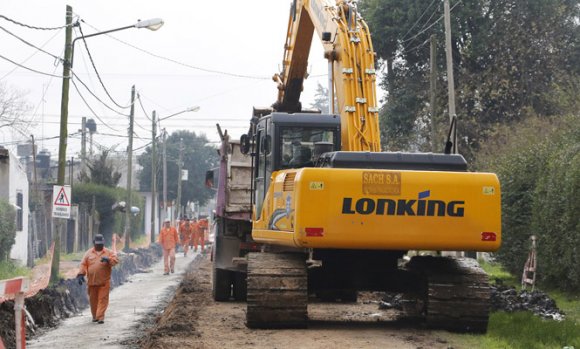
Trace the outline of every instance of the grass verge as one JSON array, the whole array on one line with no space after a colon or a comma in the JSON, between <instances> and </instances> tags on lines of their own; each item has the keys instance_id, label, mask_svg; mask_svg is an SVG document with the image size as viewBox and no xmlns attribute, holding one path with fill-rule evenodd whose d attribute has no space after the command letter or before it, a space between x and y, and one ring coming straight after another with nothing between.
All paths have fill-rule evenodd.
<instances>
[{"instance_id":1,"label":"grass verge","mask_svg":"<svg viewBox=\"0 0 580 349\"><path fill-rule=\"evenodd\" d=\"M494 312L490 316L488 331L485 335L450 334L448 339L454 348L507 349L573 348L580 349L580 295L573 295L551 290L546 292L555 300L558 307L563 310L566 315L566 319L560 322L542 319L529 312L518 312L514 313L500 312ZM491 282L498 281L505 285L514 286L518 291L521 287L517 278L506 271L499 264L481 262L481 266L489 274Z\"/></svg>"},{"instance_id":2,"label":"grass verge","mask_svg":"<svg viewBox=\"0 0 580 349\"><path fill-rule=\"evenodd\" d=\"M491 313L488 331L486 335L451 334L451 341L455 348L518 349L539 349L548 348L561 349L565 347L569 347L580 348L580 327L573 319L567 319L560 322L542 319L529 312L519 312L513 313L499 312Z\"/></svg>"},{"instance_id":3,"label":"grass verge","mask_svg":"<svg viewBox=\"0 0 580 349\"><path fill-rule=\"evenodd\" d=\"M31 269L26 267L22 267L17 265L11 261L0 261L0 280L9 279L14 278L19 276L30 277L31 275Z\"/></svg>"}]
</instances>

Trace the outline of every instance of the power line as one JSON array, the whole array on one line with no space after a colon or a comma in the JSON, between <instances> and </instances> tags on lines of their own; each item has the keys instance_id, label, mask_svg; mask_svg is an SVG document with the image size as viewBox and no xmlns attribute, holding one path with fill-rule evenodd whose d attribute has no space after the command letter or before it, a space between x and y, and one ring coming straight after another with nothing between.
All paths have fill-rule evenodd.
<instances>
[{"instance_id":1,"label":"power line","mask_svg":"<svg viewBox=\"0 0 580 349\"><path fill-rule=\"evenodd\" d=\"M46 88L43 84L43 93L41 98L37 105L31 118L30 117L30 121L25 128L27 132L30 126L36 119L38 109L45 99L46 94L51 83L52 83L53 77L49 77L48 83L46 84ZM57 68L58 70L58 65L56 65L54 69L53 74L56 73Z\"/></svg>"},{"instance_id":2,"label":"power line","mask_svg":"<svg viewBox=\"0 0 580 349\"><path fill-rule=\"evenodd\" d=\"M406 37L411 31L419 22L427 12L430 8L435 2L437 0L433 0L429 5L423 12L417 20L411 27L403 36L403 41ZM428 19L427 22L428 23L430 19Z\"/></svg>"},{"instance_id":3,"label":"power line","mask_svg":"<svg viewBox=\"0 0 580 349\"><path fill-rule=\"evenodd\" d=\"M69 25L60 26L56 27L42 27L34 26L22 23L15 20L7 17L3 15L0 15L0 18L2 18L15 24L21 26L31 29L40 30L57 30L65 28L69 26L73 26L76 24L74 23L73 23Z\"/></svg>"},{"instance_id":4,"label":"power line","mask_svg":"<svg viewBox=\"0 0 580 349\"><path fill-rule=\"evenodd\" d=\"M402 42L406 42L414 39L428 30L438 23L438 22L444 18L444 17L442 14L437 20L427 27L423 29L413 36L405 40L402 40ZM463 0L459 0L451 7L450 11L451 11Z\"/></svg>"},{"instance_id":5,"label":"power line","mask_svg":"<svg viewBox=\"0 0 580 349\"><path fill-rule=\"evenodd\" d=\"M74 79L71 79L72 82L75 89L81 98L85 105L91 112L99 121L108 128L116 132L120 132L116 129L115 129L109 125L110 124L104 122L95 112L90 106L84 97L81 93L77 85L76 84Z\"/></svg>"},{"instance_id":6,"label":"power line","mask_svg":"<svg viewBox=\"0 0 580 349\"><path fill-rule=\"evenodd\" d=\"M0 58L5 60L19 67L33 72L39 74L53 77L62 78L64 77L62 76L56 75L43 72L27 67L12 60L2 55L0 55Z\"/></svg>"},{"instance_id":7,"label":"power line","mask_svg":"<svg viewBox=\"0 0 580 349\"><path fill-rule=\"evenodd\" d=\"M115 40L144 53L153 57L174 63L175 64L179 65L196 70L222 75L224 75L239 78L244 78L260 80L270 80L270 77L263 77L255 76L233 73L194 66L183 62L178 61L174 59L159 55L146 50L124 41L113 36L109 34L105 34ZM100 30L84 21L81 21L96 30Z\"/></svg>"},{"instance_id":8,"label":"power line","mask_svg":"<svg viewBox=\"0 0 580 349\"><path fill-rule=\"evenodd\" d=\"M11 74L19 68L20 67L16 66L15 67L0 78L0 82L1 81L5 78ZM58 31L42 45L41 48L43 48L57 36L61 31ZM25 63L37 54L40 51L34 51L32 54L19 64L23 64ZM58 66L58 63L55 63L55 66Z\"/></svg>"},{"instance_id":9,"label":"power line","mask_svg":"<svg viewBox=\"0 0 580 349\"><path fill-rule=\"evenodd\" d=\"M0 25L0 29L29 46L34 48L39 51L44 53L52 57L57 60L59 60L62 62L61 58L49 52L48 52L41 48L36 46L19 36L13 33L5 28L1 26Z\"/></svg>"},{"instance_id":10,"label":"power line","mask_svg":"<svg viewBox=\"0 0 580 349\"><path fill-rule=\"evenodd\" d=\"M71 69L73 77L80 82L91 95L108 109L114 112L119 115L124 116L129 116L128 114L124 114L114 109L100 99L78 76L78 75L74 73ZM75 79L70 79L73 80Z\"/></svg>"},{"instance_id":11,"label":"power line","mask_svg":"<svg viewBox=\"0 0 580 349\"><path fill-rule=\"evenodd\" d=\"M137 100L138 100L142 110L145 115L149 121L154 121L149 116L143 105L142 101L140 97L140 93L138 93L137 96Z\"/></svg>"},{"instance_id":12,"label":"power line","mask_svg":"<svg viewBox=\"0 0 580 349\"><path fill-rule=\"evenodd\" d=\"M89 57L92 66L96 74L98 79L106 94L113 103L118 107L124 109L130 108L131 104L127 106L123 106L116 102L113 98L104 84L98 71L95 64L87 43L85 39L84 34L82 30L82 27L79 23L79 26L78 26L84 45Z\"/></svg>"},{"instance_id":13,"label":"power line","mask_svg":"<svg viewBox=\"0 0 580 349\"><path fill-rule=\"evenodd\" d=\"M203 121L208 121L212 122L216 121L241 122L249 123L250 117L242 119L227 117L213 116L211 117L194 117L194 122ZM119 120L118 116L106 115L101 115L101 119L110 120ZM176 118L171 118L163 121L164 123L168 123L179 121L183 121L182 119ZM57 119L60 118L60 114L44 114L45 117L49 117ZM69 116L74 117L82 117L87 115L79 114L69 114Z\"/></svg>"}]
</instances>

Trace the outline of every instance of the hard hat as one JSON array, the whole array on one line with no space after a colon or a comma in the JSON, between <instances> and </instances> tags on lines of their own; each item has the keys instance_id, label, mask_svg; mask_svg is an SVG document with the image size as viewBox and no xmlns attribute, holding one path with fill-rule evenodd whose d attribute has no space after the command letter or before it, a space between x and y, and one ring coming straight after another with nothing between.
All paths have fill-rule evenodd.
<instances>
[{"instance_id":1,"label":"hard hat","mask_svg":"<svg viewBox=\"0 0 580 349\"><path fill-rule=\"evenodd\" d=\"M93 243L99 245L103 245L105 244L105 240L102 234L96 234L93 239Z\"/></svg>"},{"instance_id":2,"label":"hard hat","mask_svg":"<svg viewBox=\"0 0 580 349\"><path fill-rule=\"evenodd\" d=\"M167 218L162 222L166 223L170 223L170 219L168 218Z\"/></svg>"}]
</instances>

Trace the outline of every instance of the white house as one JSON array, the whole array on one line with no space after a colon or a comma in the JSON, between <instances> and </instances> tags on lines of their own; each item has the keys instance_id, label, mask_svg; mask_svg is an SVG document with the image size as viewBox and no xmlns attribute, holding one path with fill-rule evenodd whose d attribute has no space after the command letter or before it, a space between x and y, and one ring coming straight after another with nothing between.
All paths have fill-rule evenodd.
<instances>
[{"instance_id":1,"label":"white house","mask_svg":"<svg viewBox=\"0 0 580 349\"><path fill-rule=\"evenodd\" d=\"M25 169L14 154L3 148L0 148L0 198L8 201L16 210L16 232L15 243L11 248L10 258L19 261L21 264L26 265L28 254L28 227L29 205L29 183Z\"/></svg>"}]
</instances>

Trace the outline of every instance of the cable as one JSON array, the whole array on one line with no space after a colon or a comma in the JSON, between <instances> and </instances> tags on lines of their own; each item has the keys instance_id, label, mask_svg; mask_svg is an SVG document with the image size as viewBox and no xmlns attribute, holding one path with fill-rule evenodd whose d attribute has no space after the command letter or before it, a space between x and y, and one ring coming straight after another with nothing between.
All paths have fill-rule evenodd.
<instances>
[{"instance_id":1,"label":"cable","mask_svg":"<svg viewBox=\"0 0 580 349\"><path fill-rule=\"evenodd\" d=\"M153 121L151 117L150 118L147 112L144 107L140 97L140 93L138 93L137 96L137 100L138 100L142 110L145 115L149 121Z\"/></svg>"},{"instance_id":2,"label":"cable","mask_svg":"<svg viewBox=\"0 0 580 349\"><path fill-rule=\"evenodd\" d=\"M25 128L23 129L27 132L32 123L36 120L37 113L39 108L43 101L45 101L45 97L49 87L53 79L53 77L49 77L49 80L45 88L43 88L43 93L41 98L35 109L29 122ZM54 69L53 74L54 74L58 68L58 64Z\"/></svg>"},{"instance_id":3,"label":"cable","mask_svg":"<svg viewBox=\"0 0 580 349\"><path fill-rule=\"evenodd\" d=\"M72 24L56 27L39 27L25 24L12 19L7 17L3 15L0 15L0 18L2 18L15 24L21 26L31 29L40 30L56 30L65 28L69 26L73 26L76 24L74 23L70 23Z\"/></svg>"},{"instance_id":4,"label":"cable","mask_svg":"<svg viewBox=\"0 0 580 349\"><path fill-rule=\"evenodd\" d=\"M1 55L0 54L0 58L5 60L17 66L22 68L33 72L39 74L53 77L62 78L64 77L62 76L60 76L43 72L27 67L12 60L8 58Z\"/></svg>"},{"instance_id":5,"label":"cable","mask_svg":"<svg viewBox=\"0 0 580 349\"><path fill-rule=\"evenodd\" d=\"M401 53L405 53L403 52L409 53L415 50L417 50L423 47L428 43L430 42L430 38L428 38L428 39L421 43L417 45L412 48L408 49L407 47L411 46L409 45L407 46L402 49Z\"/></svg>"},{"instance_id":6,"label":"cable","mask_svg":"<svg viewBox=\"0 0 580 349\"><path fill-rule=\"evenodd\" d=\"M78 26L84 45L89 57L92 66L96 74L98 79L106 94L113 103L118 107L122 109L126 109L131 107L131 104L127 106L123 106L116 102L113 98L104 84L98 71L95 64L87 43L85 39L84 34L82 30L82 27L79 23L79 26Z\"/></svg>"},{"instance_id":7,"label":"cable","mask_svg":"<svg viewBox=\"0 0 580 349\"><path fill-rule=\"evenodd\" d=\"M22 38L6 29L4 27L0 26L0 29L19 40L27 45L32 47L38 50L39 51L44 53L52 57L57 60L60 60L62 63L62 59L53 54L46 51L41 48L38 47Z\"/></svg>"},{"instance_id":8,"label":"cable","mask_svg":"<svg viewBox=\"0 0 580 349\"><path fill-rule=\"evenodd\" d=\"M402 39L403 41L406 37L411 31L419 22L427 12L430 8L435 2L437 0L433 0L429 5L423 12L417 20L405 34L403 35ZM427 22L428 23L430 19L428 19Z\"/></svg>"},{"instance_id":9,"label":"cable","mask_svg":"<svg viewBox=\"0 0 580 349\"><path fill-rule=\"evenodd\" d=\"M87 107L96 118L108 128L116 132L118 132L120 131L112 127L108 124L103 121L94 111L90 106L82 94L81 94L79 89L77 85L76 84L74 79L71 79L72 82L75 89Z\"/></svg>"},{"instance_id":10,"label":"cable","mask_svg":"<svg viewBox=\"0 0 580 349\"><path fill-rule=\"evenodd\" d=\"M270 80L270 77L263 77L232 73L216 70L199 67L195 66L175 60L174 59L159 55L146 50L124 41L113 36L109 34L105 34L115 40L144 53L153 57L171 62L175 64L190 68L192 69L206 72L211 73L239 78L244 78L260 80ZM84 21L82 22L88 25L95 30L100 30Z\"/></svg>"},{"instance_id":11,"label":"cable","mask_svg":"<svg viewBox=\"0 0 580 349\"><path fill-rule=\"evenodd\" d=\"M129 116L128 114L124 114L114 109L108 105L104 102L98 97L95 94L75 73L71 70L73 77L81 83L90 94L108 109L114 112L119 115L128 117Z\"/></svg>"},{"instance_id":12,"label":"cable","mask_svg":"<svg viewBox=\"0 0 580 349\"><path fill-rule=\"evenodd\" d=\"M41 46L41 48L43 48L57 36L61 31L58 31ZM23 65L25 63L37 54L40 51L34 51L32 54L19 64ZM5 78L11 74L19 68L18 66L17 66L0 78L0 82L1 81ZM55 66L58 66L58 64L55 64Z\"/></svg>"},{"instance_id":13,"label":"cable","mask_svg":"<svg viewBox=\"0 0 580 349\"><path fill-rule=\"evenodd\" d=\"M413 36L405 40L402 40L402 42L406 42L414 39L425 32L431 28L441 20L444 18L444 15L442 15L433 23L426 28L422 30ZM460 3L463 1L461 0L459 0L451 7L450 12Z\"/></svg>"}]
</instances>

